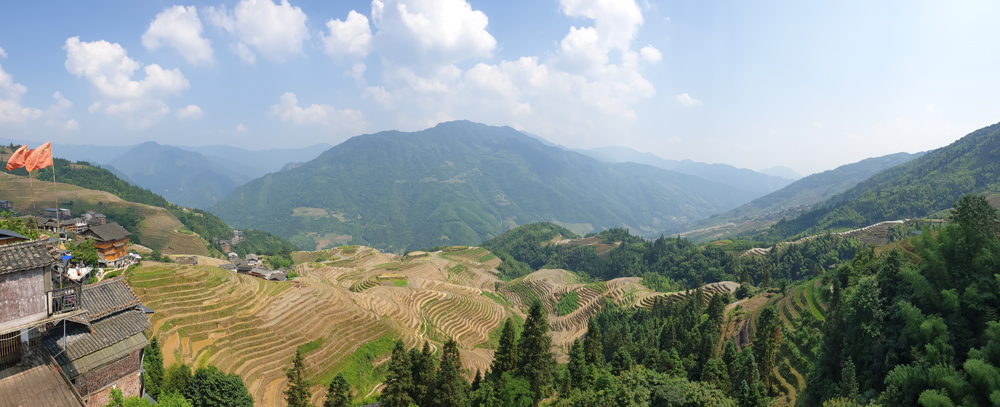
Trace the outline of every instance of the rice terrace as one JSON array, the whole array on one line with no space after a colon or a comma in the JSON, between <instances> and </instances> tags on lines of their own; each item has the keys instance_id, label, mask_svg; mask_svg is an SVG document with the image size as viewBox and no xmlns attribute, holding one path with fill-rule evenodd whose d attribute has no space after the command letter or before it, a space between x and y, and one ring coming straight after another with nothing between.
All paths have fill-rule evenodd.
<instances>
[{"instance_id":1,"label":"rice terrace","mask_svg":"<svg viewBox=\"0 0 1000 407\"><path fill-rule=\"evenodd\" d=\"M549 312L553 349L558 359L565 362L571 343L586 332L587 322L606 300L628 307L647 307L655 297L665 296L640 285L641 278L621 278L583 285L571 271L543 269L504 284L496 275L500 260L483 248L453 247L434 252L411 252L406 258L361 246L344 246L319 252L295 252L297 279L281 282L263 280L213 266L199 266L148 262L126 276L138 297L156 312L151 319L151 330L162 346L165 364L213 365L244 377L257 406L285 406L283 392L287 384L285 370L296 349L302 350L313 387L313 403L322 403L327 385L336 373L343 372L360 397L380 389L393 343L399 338L409 347L420 347L426 339L436 351L450 337L459 342L465 375L471 378L477 370L489 371L501 326L508 317L522 322L532 301L539 300ZM710 292L734 290L738 283L721 283L709 287ZM574 297L573 305L565 305L567 296ZM666 298L681 298L684 293L675 293Z\"/></svg>"}]
</instances>

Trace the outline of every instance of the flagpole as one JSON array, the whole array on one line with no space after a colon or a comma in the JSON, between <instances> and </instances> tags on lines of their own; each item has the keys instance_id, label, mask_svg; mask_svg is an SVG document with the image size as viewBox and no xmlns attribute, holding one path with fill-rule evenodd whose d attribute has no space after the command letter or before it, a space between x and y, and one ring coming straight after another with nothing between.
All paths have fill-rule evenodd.
<instances>
[{"instance_id":1,"label":"flagpole","mask_svg":"<svg viewBox=\"0 0 1000 407\"><path fill-rule=\"evenodd\" d=\"M57 234L61 228L60 209L58 205L58 198L56 181L55 174L55 166L53 161L52 169L53 175L53 184L54 190L53 190L56 207L55 205L56 212L57 222Z\"/></svg>"},{"instance_id":2,"label":"flagpole","mask_svg":"<svg viewBox=\"0 0 1000 407\"><path fill-rule=\"evenodd\" d=\"M29 180L29 188L32 204L32 220L36 226L36 230L38 230L36 215L37 211L35 206L35 202L33 196L33 189L32 172L28 170Z\"/></svg>"}]
</instances>

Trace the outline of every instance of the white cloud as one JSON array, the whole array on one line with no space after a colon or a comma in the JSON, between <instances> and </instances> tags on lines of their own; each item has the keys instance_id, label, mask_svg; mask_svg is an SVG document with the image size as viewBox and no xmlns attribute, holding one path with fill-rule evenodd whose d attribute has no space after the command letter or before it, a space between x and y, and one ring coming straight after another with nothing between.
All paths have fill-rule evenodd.
<instances>
[{"instance_id":1,"label":"white cloud","mask_svg":"<svg viewBox=\"0 0 1000 407\"><path fill-rule=\"evenodd\" d=\"M682 104L683 106L688 107L698 106L702 105L702 102L698 100L693 98L687 93L683 93L676 96L676 100Z\"/></svg>"},{"instance_id":2,"label":"white cloud","mask_svg":"<svg viewBox=\"0 0 1000 407\"><path fill-rule=\"evenodd\" d=\"M241 123L236 127L236 131L239 132L246 132L248 129Z\"/></svg>"},{"instance_id":3,"label":"white cloud","mask_svg":"<svg viewBox=\"0 0 1000 407\"><path fill-rule=\"evenodd\" d=\"M0 66L0 124L7 123L18 123L30 120L36 119L42 115L41 110L27 107L20 106L20 98L28 89L24 86L13 82L13 77L7 73Z\"/></svg>"},{"instance_id":4,"label":"white cloud","mask_svg":"<svg viewBox=\"0 0 1000 407\"><path fill-rule=\"evenodd\" d=\"M157 15L142 36L142 43L147 50L153 51L165 45L175 48L187 61L193 65L211 64L214 60L212 48L209 40L202 36L203 27L194 6L185 7L177 5L166 9Z\"/></svg>"},{"instance_id":5,"label":"white cloud","mask_svg":"<svg viewBox=\"0 0 1000 407\"><path fill-rule=\"evenodd\" d=\"M364 63L358 63L353 65L349 71L344 74L351 77L355 79L356 81L364 83L364 74L367 68Z\"/></svg>"},{"instance_id":6,"label":"white cloud","mask_svg":"<svg viewBox=\"0 0 1000 407\"><path fill-rule=\"evenodd\" d=\"M0 48L0 58L7 58L7 55L3 48Z\"/></svg>"},{"instance_id":7,"label":"white cloud","mask_svg":"<svg viewBox=\"0 0 1000 407\"><path fill-rule=\"evenodd\" d=\"M640 50L641 57L645 60L654 63L659 63L662 59L662 53L657 49L651 45L647 45Z\"/></svg>"},{"instance_id":8,"label":"white cloud","mask_svg":"<svg viewBox=\"0 0 1000 407\"><path fill-rule=\"evenodd\" d=\"M302 43L310 37L306 24L307 17L300 7L294 7L286 0L277 5L270 0L243 0L230 11L223 5L217 7L208 7L205 11L208 21L234 35L238 42L235 49L240 58L252 64L256 61L250 46L270 60L283 63L288 56L302 53Z\"/></svg>"},{"instance_id":9,"label":"white cloud","mask_svg":"<svg viewBox=\"0 0 1000 407\"><path fill-rule=\"evenodd\" d=\"M67 39L64 48L67 52L65 66L68 72L77 76L86 78L97 91L101 99L92 104L88 110L94 112L103 109L106 113L122 115L128 119L129 124L141 127L147 127L171 111L161 99L167 95L178 94L190 85L179 69L167 70L155 64L144 66L145 79L133 80L133 74L143 65L128 57L125 49L117 43L112 44L105 41L81 42L77 36Z\"/></svg>"},{"instance_id":10,"label":"white cloud","mask_svg":"<svg viewBox=\"0 0 1000 407\"><path fill-rule=\"evenodd\" d=\"M203 111L199 106L195 105L190 105L176 110L175 114L177 118L182 119L198 119L203 117Z\"/></svg>"},{"instance_id":11,"label":"white cloud","mask_svg":"<svg viewBox=\"0 0 1000 407\"><path fill-rule=\"evenodd\" d=\"M282 121L298 125L322 125L352 133L362 132L367 126L360 111L351 109L343 109L339 110L331 106L323 104L313 104L305 108L298 106L296 94L287 91L280 98L280 103L271 107L271 113L280 117Z\"/></svg>"},{"instance_id":12,"label":"white cloud","mask_svg":"<svg viewBox=\"0 0 1000 407\"><path fill-rule=\"evenodd\" d=\"M563 11L569 17L584 17L594 20L594 27L571 27L569 32L560 43L561 47L558 59L562 68L577 72L592 72L599 69L608 62L608 55L611 50L617 50L625 54L632 53L630 46L643 22L642 12L634 0L560 0Z\"/></svg>"},{"instance_id":13,"label":"white cloud","mask_svg":"<svg viewBox=\"0 0 1000 407\"><path fill-rule=\"evenodd\" d=\"M383 57L410 63L422 61L445 63L451 63L474 57L490 57L497 44L496 40L486 29L489 18L481 11L472 9L471 5L464 0L385 0L373 0L372 5L372 22L379 31L373 37L375 46Z\"/></svg>"},{"instance_id":14,"label":"white cloud","mask_svg":"<svg viewBox=\"0 0 1000 407\"><path fill-rule=\"evenodd\" d=\"M361 14L351 9L345 21L331 19L326 24L330 34L329 36L320 33L325 47L325 52L332 57L338 58L342 56L351 54L362 57L367 56L370 51L372 38L371 30L368 18Z\"/></svg>"},{"instance_id":15,"label":"white cloud","mask_svg":"<svg viewBox=\"0 0 1000 407\"><path fill-rule=\"evenodd\" d=\"M75 119L65 120L66 113L74 104L57 91L53 94L55 101L43 114L46 118L46 125L53 127L69 130L75 130L79 129L80 125Z\"/></svg>"}]
</instances>

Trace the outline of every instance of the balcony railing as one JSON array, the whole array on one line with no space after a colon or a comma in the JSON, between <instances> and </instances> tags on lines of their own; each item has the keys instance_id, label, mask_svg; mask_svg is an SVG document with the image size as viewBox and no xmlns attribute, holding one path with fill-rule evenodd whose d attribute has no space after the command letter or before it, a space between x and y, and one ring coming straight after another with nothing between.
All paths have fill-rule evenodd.
<instances>
[{"instance_id":1,"label":"balcony railing","mask_svg":"<svg viewBox=\"0 0 1000 407\"><path fill-rule=\"evenodd\" d=\"M75 311L81 308L82 291L83 287L81 283L60 288L55 288L50 293L51 303L50 315Z\"/></svg>"}]
</instances>

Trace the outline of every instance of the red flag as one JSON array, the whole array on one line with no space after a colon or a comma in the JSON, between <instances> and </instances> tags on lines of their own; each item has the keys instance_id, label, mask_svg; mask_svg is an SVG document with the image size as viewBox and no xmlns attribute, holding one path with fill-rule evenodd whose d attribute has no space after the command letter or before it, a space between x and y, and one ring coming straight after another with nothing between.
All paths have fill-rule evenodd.
<instances>
[{"instance_id":1,"label":"red flag","mask_svg":"<svg viewBox=\"0 0 1000 407\"><path fill-rule=\"evenodd\" d=\"M33 150L25 162L25 169L30 172L53 165L53 161L51 147L51 142L47 142L39 147Z\"/></svg>"},{"instance_id":2,"label":"red flag","mask_svg":"<svg viewBox=\"0 0 1000 407\"><path fill-rule=\"evenodd\" d=\"M8 160L6 167L7 171L11 171L21 167L25 166L26 160L30 150L27 150L26 145L23 145L15 151Z\"/></svg>"}]
</instances>

